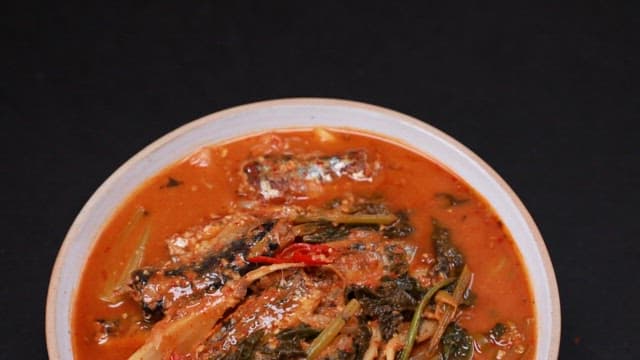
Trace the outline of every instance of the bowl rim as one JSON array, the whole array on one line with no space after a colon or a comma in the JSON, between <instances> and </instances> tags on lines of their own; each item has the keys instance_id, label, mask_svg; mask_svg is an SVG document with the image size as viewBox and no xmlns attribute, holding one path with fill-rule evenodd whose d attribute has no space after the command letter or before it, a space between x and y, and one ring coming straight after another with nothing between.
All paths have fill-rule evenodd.
<instances>
[{"instance_id":1,"label":"bowl rim","mask_svg":"<svg viewBox=\"0 0 640 360\"><path fill-rule=\"evenodd\" d=\"M70 243L93 208L107 192L112 183L126 174L127 169L146 158L152 152L179 137L207 123L245 112L274 107L299 106L313 106L344 107L382 114L423 130L440 139L468 158L477 165L497 184L516 208L534 240L534 245L542 262L546 277L546 285L549 291L551 310L551 330L548 356L554 359L558 357L561 331L561 311L558 287L554 269L548 251L538 227L524 204L503 178L487 163L475 153L453 137L426 122L412 116L384 107L363 102L336 98L304 97L291 97L253 102L220 110L188 122L163 135L140 150L123 163L97 188L82 207L66 234L57 254L50 276L46 302L45 332L48 355L53 359L59 359L59 339L56 335L56 301L63 265L70 252ZM73 289L72 300L68 307L72 308L76 289ZM538 308L535 304L536 317L540 316ZM403 139L387 138L404 143ZM91 245L95 244L95 239L91 239ZM527 270L530 280L532 274ZM543 354L537 354L538 359ZM518 249L523 257L522 250ZM537 338L543 335L538 333Z\"/></svg>"}]
</instances>

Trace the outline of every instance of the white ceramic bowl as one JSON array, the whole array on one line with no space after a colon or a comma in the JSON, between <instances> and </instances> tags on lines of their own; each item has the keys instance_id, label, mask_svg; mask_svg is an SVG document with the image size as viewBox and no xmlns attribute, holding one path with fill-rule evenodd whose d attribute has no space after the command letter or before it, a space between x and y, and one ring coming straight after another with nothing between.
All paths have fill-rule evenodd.
<instances>
[{"instance_id":1,"label":"white ceramic bowl","mask_svg":"<svg viewBox=\"0 0 640 360\"><path fill-rule=\"evenodd\" d=\"M46 311L46 337L49 356L53 359L73 359L70 331L70 317L75 291L86 259L104 225L117 208L144 180L203 146L246 135L279 128L326 126L366 130L403 143L430 157L461 177L490 203L511 233L521 253L529 275L535 299L538 341L536 354L538 359L557 359L559 345L561 320L559 298L554 272L543 240L533 220L517 196L497 173L479 157L454 139L440 131L412 117L383 108L362 103L330 99L301 98L267 101L236 107L209 115L185 125L166 135L145 148L124 164L103 183L82 209L67 234L57 258L50 280Z\"/></svg>"}]
</instances>

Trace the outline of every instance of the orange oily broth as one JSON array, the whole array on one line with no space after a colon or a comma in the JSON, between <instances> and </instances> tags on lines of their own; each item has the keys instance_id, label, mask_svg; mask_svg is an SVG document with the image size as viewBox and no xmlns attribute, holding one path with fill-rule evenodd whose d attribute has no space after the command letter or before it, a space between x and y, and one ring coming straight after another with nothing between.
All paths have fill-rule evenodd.
<instances>
[{"instance_id":1,"label":"orange oily broth","mask_svg":"<svg viewBox=\"0 0 640 360\"><path fill-rule=\"evenodd\" d=\"M464 311L460 324L472 333L485 333L497 322L513 321L526 338L527 352L524 358L533 358L536 338L533 301L525 270L512 240L488 204L462 181L441 167L408 149L371 136L339 131L334 142L322 142L312 131L292 131L259 135L221 145L204 148L183 161L169 167L147 181L118 209L99 237L85 266L76 295L72 319L73 350L76 358L122 359L127 357L144 342L147 331L132 331L126 335L114 337L100 346L95 339L95 320L127 317L129 321L139 315L139 307L131 301L125 301L117 306L110 306L99 299L108 274L122 268L127 257L134 249L134 243L120 244L116 241L137 207L143 206L149 214L142 221L151 223L151 234L142 265L156 264L168 260L165 240L171 235L206 221L212 216L228 214L241 199L236 192L241 182L240 165L249 158L274 148L298 154L313 152L332 154L354 149L366 149L371 159L377 156L383 167L371 183L341 180L323 186L323 191L312 199L300 199L294 203L302 205L318 205L349 192L356 194L381 194L392 208L408 209L415 231L408 239L419 247L419 252L435 253L430 239L432 218L436 218L451 231L453 242L461 251L474 274L473 289L478 299L473 307ZM468 201L458 206L448 207L438 193L449 193ZM181 182L179 186L167 187L170 178ZM483 354L476 353L474 358L483 359Z\"/></svg>"}]
</instances>

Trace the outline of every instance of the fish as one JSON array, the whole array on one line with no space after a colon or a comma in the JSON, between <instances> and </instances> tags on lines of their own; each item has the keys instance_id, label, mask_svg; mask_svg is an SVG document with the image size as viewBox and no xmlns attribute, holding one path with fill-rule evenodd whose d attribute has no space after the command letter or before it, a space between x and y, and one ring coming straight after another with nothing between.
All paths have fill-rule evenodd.
<instances>
[{"instance_id":1,"label":"fish","mask_svg":"<svg viewBox=\"0 0 640 360\"><path fill-rule=\"evenodd\" d=\"M270 154L248 161L242 168L246 187L263 199L267 200L280 199L288 197L307 197L322 190L321 185L331 183L342 178L358 182L371 182L380 168L379 161L370 161L368 153L362 150L353 150L345 153L326 156L309 156L299 157L287 154L281 155Z\"/></svg>"}]
</instances>

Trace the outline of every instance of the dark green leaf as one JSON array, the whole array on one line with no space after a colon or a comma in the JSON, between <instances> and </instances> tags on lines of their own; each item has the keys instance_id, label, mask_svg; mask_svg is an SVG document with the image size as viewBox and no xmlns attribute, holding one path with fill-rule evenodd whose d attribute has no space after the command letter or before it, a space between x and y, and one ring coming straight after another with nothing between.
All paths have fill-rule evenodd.
<instances>
[{"instance_id":1,"label":"dark green leaf","mask_svg":"<svg viewBox=\"0 0 640 360\"><path fill-rule=\"evenodd\" d=\"M442 355L444 360L469 360L473 355L473 338L469 335L465 329L454 323L448 327L441 340L442 348Z\"/></svg>"},{"instance_id":2,"label":"dark green leaf","mask_svg":"<svg viewBox=\"0 0 640 360\"><path fill-rule=\"evenodd\" d=\"M408 214L404 211L400 211L395 214L398 219L392 225L385 227L383 231L383 235L387 238L393 239L394 238L403 238L408 236L413 233L414 229L409 220Z\"/></svg>"},{"instance_id":3,"label":"dark green leaf","mask_svg":"<svg viewBox=\"0 0 640 360\"><path fill-rule=\"evenodd\" d=\"M370 341L372 334L370 329L365 318L363 317L358 317L359 323L358 330L357 334L354 334L353 339L354 358L358 360L363 358L365 353L369 346Z\"/></svg>"},{"instance_id":4,"label":"dark green leaf","mask_svg":"<svg viewBox=\"0 0 640 360\"><path fill-rule=\"evenodd\" d=\"M458 198L453 195L449 193L438 193L437 192L436 197L442 199L445 203L447 208L448 207L452 207L460 205L465 203L469 201L469 199L466 199Z\"/></svg>"},{"instance_id":5,"label":"dark green leaf","mask_svg":"<svg viewBox=\"0 0 640 360\"><path fill-rule=\"evenodd\" d=\"M419 286L416 280L405 274L395 279L385 278L379 287L372 289L368 287L355 285L347 287L345 294L348 299L354 298L358 299L362 307L364 315L368 318L373 319L378 319L380 323L382 336L385 341L389 340L396 331L398 325L406 319L411 316L424 292Z\"/></svg>"},{"instance_id":6,"label":"dark green leaf","mask_svg":"<svg viewBox=\"0 0 640 360\"><path fill-rule=\"evenodd\" d=\"M174 187L180 186L183 182L171 177L169 177L167 182L163 187L169 188Z\"/></svg>"},{"instance_id":7,"label":"dark green leaf","mask_svg":"<svg viewBox=\"0 0 640 360\"><path fill-rule=\"evenodd\" d=\"M320 221L316 222L313 222L301 224L296 226L296 230L302 237L302 242L315 243L321 243L339 240L347 236L350 231L350 227L343 224L335 225L330 222Z\"/></svg>"},{"instance_id":8,"label":"dark green leaf","mask_svg":"<svg viewBox=\"0 0 640 360\"><path fill-rule=\"evenodd\" d=\"M312 340L320 334L320 330L314 329L303 323L297 327L293 328L286 329L280 332L276 336L276 338L282 341L287 340L291 340L295 341L304 340L308 341Z\"/></svg>"},{"instance_id":9,"label":"dark green leaf","mask_svg":"<svg viewBox=\"0 0 640 360\"><path fill-rule=\"evenodd\" d=\"M302 341L309 342L319 335L320 331L310 327L306 324L303 323L293 328L289 328L281 331L274 336L277 341L262 341L265 345L258 349L259 358L263 360L280 360L303 359L306 357L306 353L303 349L301 343Z\"/></svg>"},{"instance_id":10,"label":"dark green leaf","mask_svg":"<svg viewBox=\"0 0 640 360\"><path fill-rule=\"evenodd\" d=\"M436 254L436 261L435 270L448 276L457 276L465 265L465 261L462 254L452 242L451 237L450 230L439 223L436 219L432 219L433 230L431 235L431 239L434 245Z\"/></svg>"},{"instance_id":11,"label":"dark green leaf","mask_svg":"<svg viewBox=\"0 0 640 360\"><path fill-rule=\"evenodd\" d=\"M489 331L489 338L494 342L498 342L501 338L506 332L507 328L504 324L500 323L496 323L493 328Z\"/></svg>"}]
</instances>

